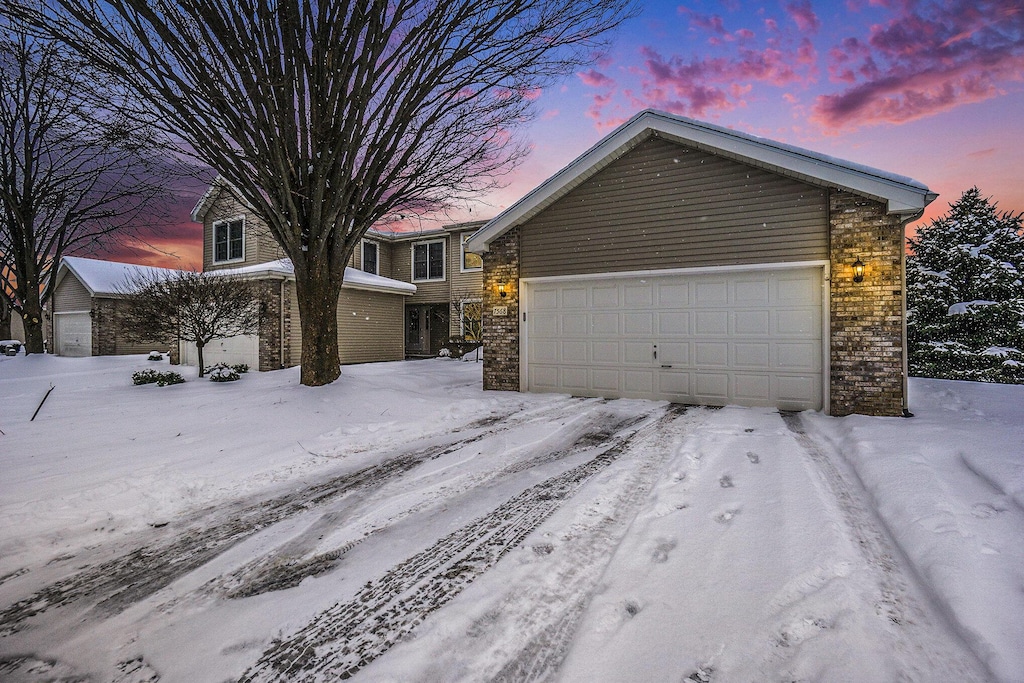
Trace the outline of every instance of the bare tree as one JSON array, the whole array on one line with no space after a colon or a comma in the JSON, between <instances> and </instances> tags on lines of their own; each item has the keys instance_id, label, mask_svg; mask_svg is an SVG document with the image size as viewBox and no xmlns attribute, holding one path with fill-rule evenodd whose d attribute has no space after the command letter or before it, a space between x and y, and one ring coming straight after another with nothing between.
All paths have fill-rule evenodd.
<instances>
[{"instance_id":1,"label":"bare tree","mask_svg":"<svg viewBox=\"0 0 1024 683\"><path fill-rule=\"evenodd\" d=\"M26 0L18 12L130 86L202 161L216 169L259 214L294 265L302 332L301 383L320 386L340 376L336 310L347 260L370 225L439 208L495 185L521 158L526 148L514 140L512 132L531 116L531 101L541 89L592 59L603 35L631 14L630 0L457 0L451 3L434 0L280 0L231 2L119 0L86 4L77 0Z\"/></svg>"},{"instance_id":2,"label":"bare tree","mask_svg":"<svg viewBox=\"0 0 1024 683\"><path fill-rule=\"evenodd\" d=\"M199 377L204 375L204 349L211 341L258 332L260 321L260 302L257 290L252 282L236 276L190 271L177 271L170 275L137 270L118 288L125 304L121 319L127 337L137 341L170 338L197 344Z\"/></svg>"},{"instance_id":3,"label":"bare tree","mask_svg":"<svg viewBox=\"0 0 1024 683\"><path fill-rule=\"evenodd\" d=\"M139 121L119 107L117 94L105 85L105 79L78 58L72 60L57 43L34 38L8 20L0 19L0 270L0 293L24 323L27 353L43 352L43 307L52 292L52 278L63 255L102 248L126 237L145 209L150 223L158 210L154 200L166 194L166 165L159 146Z\"/></svg>"},{"instance_id":4,"label":"bare tree","mask_svg":"<svg viewBox=\"0 0 1024 683\"><path fill-rule=\"evenodd\" d=\"M12 338L12 309L6 297L0 296L0 339L6 340Z\"/></svg>"}]
</instances>

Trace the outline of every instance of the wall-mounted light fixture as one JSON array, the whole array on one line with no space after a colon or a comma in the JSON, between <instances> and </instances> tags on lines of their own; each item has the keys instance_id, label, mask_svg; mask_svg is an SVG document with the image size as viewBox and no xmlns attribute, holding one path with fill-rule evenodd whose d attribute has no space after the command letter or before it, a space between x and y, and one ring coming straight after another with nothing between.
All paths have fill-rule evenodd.
<instances>
[{"instance_id":1,"label":"wall-mounted light fixture","mask_svg":"<svg viewBox=\"0 0 1024 683\"><path fill-rule=\"evenodd\" d=\"M505 298L507 296L506 285L505 283L499 283L497 286L499 295L501 298Z\"/></svg>"},{"instance_id":2,"label":"wall-mounted light fixture","mask_svg":"<svg viewBox=\"0 0 1024 683\"><path fill-rule=\"evenodd\" d=\"M864 280L865 264L858 258L853 264L853 270L854 274L853 281L859 283Z\"/></svg>"}]
</instances>

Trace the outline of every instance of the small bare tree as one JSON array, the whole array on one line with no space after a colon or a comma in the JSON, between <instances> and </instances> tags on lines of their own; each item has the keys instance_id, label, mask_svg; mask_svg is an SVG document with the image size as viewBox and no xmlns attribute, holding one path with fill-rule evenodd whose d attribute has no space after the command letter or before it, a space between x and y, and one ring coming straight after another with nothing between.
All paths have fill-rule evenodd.
<instances>
[{"instance_id":1,"label":"small bare tree","mask_svg":"<svg viewBox=\"0 0 1024 683\"><path fill-rule=\"evenodd\" d=\"M119 289L125 303L122 319L128 337L140 342L155 338L176 338L196 345L198 354L199 376L205 375L203 349L210 341L259 332L261 303L256 288L251 281L236 276L190 271L178 271L168 276L140 271L128 277Z\"/></svg>"},{"instance_id":2,"label":"small bare tree","mask_svg":"<svg viewBox=\"0 0 1024 683\"><path fill-rule=\"evenodd\" d=\"M26 353L43 352L43 307L52 292L52 280L63 255L101 249L128 236L144 210L148 226L164 214L158 199L167 196L165 149L150 135L148 128L119 107L119 99L100 74L54 42L38 39L7 19L0 17L0 294L24 323Z\"/></svg>"},{"instance_id":3,"label":"small bare tree","mask_svg":"<svg viewBox=\"0 0 1024 683\"><path fill-rule=\"evenodd\" d=\"M511 134L531 117L533 100L541 89L592 60L604 34L631 14L631 0L416 0L219 2L122 0L98 3L67 0L4 0L17 14L61 40L130 88L199 159L217 170L263 220L294 266L302 335L301 382L309 386L330 383L340 376L336 311L347 261L368 227L397 217L437 209L497 184L526 152Z\"/></svg>"}]
</instances>

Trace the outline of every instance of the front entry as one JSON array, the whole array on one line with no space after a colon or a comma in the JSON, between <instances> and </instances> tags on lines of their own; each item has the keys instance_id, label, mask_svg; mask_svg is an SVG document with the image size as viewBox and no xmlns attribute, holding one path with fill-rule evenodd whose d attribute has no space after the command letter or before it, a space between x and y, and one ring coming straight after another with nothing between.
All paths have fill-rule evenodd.
<instances>
[{"instance_id":1,"label":"front entry","mask_svg":"<svg viewBox=\"0 0 1024 683\"><path fill-rule=\"evenodd\" d=\"M436 356L447 340L449 331L449 318L446 304L406 305L405 322L405 356L410 357Z\"/></svg>"}]
</instances>

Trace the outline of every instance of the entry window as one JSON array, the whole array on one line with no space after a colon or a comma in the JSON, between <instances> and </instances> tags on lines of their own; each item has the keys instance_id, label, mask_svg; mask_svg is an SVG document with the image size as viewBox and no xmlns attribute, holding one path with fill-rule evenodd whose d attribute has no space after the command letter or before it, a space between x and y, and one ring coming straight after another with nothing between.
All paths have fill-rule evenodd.
<instances>
[{"instance_id":1,"label":"entry window","mask_svg":"<svg viewBox=\"0 0 1024 683\"><path fill-rule=\"evenodd\" d=\"M217 222L213 226L213 238L214 252L213 259L214 263L242 260L244 256L244 218L240 218Z\"/></svg>"},{"instance_id":2,"label":"entry window","mask_svg":"<svg viewBox=\"0 0 1024 683\"><path fill-rule=\"evenodd\" d=\"M465 244L468 239L472 236L472 233L467 233L462 236L461 242L462 246L462 271L474 271L481 270L483 266L482 258L480 255L466 251Z\"/></svg>"},{"instance_id":3,"label":"entry window","mask_svg":"<svg viewBox=\"0 0 1024 683\"><path fill-rule=\"evenodd\" d=\"M368 241L362 242L362 270L375 275L379 274L378 249L377 243Z\"/></svg>"},{"instance_id":4,"label":"entry window","mask_svg":"<svg viewBox=\"0 0 1024 683\"><path fill-rule=\"evenodd\" d=\"M444 263L445 257L444 240L413 244L413 281L440 280L445 280Z\"/></svg>"}]
</instances>

